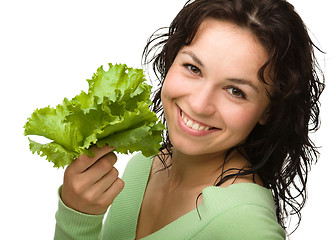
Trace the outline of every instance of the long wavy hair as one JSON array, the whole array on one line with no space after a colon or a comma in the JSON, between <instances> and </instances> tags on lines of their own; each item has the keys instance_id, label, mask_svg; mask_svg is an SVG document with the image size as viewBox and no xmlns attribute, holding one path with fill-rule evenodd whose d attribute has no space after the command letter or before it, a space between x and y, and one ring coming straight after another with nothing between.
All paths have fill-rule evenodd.
<instances>
[{"instance_id":1,"label":"long wavy hair","mask_svg":"<svg viewBox=\"0 0 334 240\"><path fill-rule=\"evenodd\" d=\"M153 110L160 115L165 123L161 99L161 89L165 78L177 54L181 48L190 44L203 20L210 17L216 19L231 22L252 32L267 51L269 57L265 64L258 70L258 76L261 81L266 82L265 71L269 70L273 87L273 91L267 94L270 98L270 108L266 125L256 125L245 142L232 148L228 152L239 151L249 162L252 167L245 169L238 169L237 173L231 169L224 169L223 165L221 174L213 185L219 186L226 180L240 176L258 174L266 188L271 189L276 205L276 213L279 224L285 229L289 215L298 215L297 229L301 219L301 212L307 198L306 185L311 165L317 161L319 153L316 147L309 137L309 133L318 130L320 125L319 112L319 98L324 88L324 77L315 57L314 51L319 50L311 40L306 27L292 5L283 0L196 0L187 2L168 28L158 29L149 39L143 53L143 64L152 64L155 75L160 81L159 87L153 97ZM167 130L164 136L164 142L162 148L172 154L172 147ZM228 159L229 153L224 158L224 162Z\"/></svg>"}]
</instances>

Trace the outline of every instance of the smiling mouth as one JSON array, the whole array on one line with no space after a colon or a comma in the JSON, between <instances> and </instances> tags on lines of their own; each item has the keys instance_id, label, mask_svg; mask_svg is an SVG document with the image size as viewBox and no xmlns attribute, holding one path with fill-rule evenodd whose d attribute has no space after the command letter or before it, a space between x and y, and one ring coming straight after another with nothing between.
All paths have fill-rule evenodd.
<instances>
[{"instance_id":1,"label":"smiling mouth","mask_svg":"<svg viewBox=\"0 0 334 240\"><path fill-rule=\"evenodd\" d=\"M180 111L181 117L186 126L194 130L202 131L206 131L210 130L217 129L217 128L206 125L205 125L194 120L189 118L182 110Z\"/></svg>"}]
</instances>

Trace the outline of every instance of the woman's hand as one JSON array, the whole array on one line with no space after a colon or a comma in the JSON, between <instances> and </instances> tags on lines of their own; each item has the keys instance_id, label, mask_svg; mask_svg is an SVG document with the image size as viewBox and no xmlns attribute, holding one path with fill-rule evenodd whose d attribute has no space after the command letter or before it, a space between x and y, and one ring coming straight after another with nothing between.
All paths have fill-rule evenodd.
<instances>
[{"instance_id":1,"label":"woman's hand","mask_svg":"<svg viewBox=\"0 0 334 240\"><path fill-rule=\"evenodd\" d=\"M113 148L106 146L99 148L93 146L94 157L90 157L85 155L81 155L66 168L64 175L64 180L61 192L61 197L64 204L70 208L83 213L96 215L105 213L115 198L120 193L124 186L124 182L118 177L118 172L114 165L116 163L117 159L116 155L112 152Z\"/></svg>"}]
</instances>

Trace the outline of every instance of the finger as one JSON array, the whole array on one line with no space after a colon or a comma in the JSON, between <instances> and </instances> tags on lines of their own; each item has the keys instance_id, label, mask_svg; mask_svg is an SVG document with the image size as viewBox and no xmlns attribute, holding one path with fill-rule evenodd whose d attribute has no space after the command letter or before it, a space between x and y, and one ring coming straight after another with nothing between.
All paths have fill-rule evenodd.
<instances>
[{"instance_id":1,"label":"finger","mask_svg":"<svg viewBox=\"0 0 334 240\"><path fill-rule=\"evenodd\" d=\"M84 172L82 177L90 180L91 184L93 184L99 181L102 177L113 169L115 162L116 164L117 159L116 155L112 152L108 153L102 157L87 169Z\"/></svg>"},{"instance_id":2,"label":"finger","mask_svg":"<svg viewBox=\"0 0 334 240\"><path fill-rule=\"evenodd\" d=\"M100 214L105 213L108 208L124 187L124 183L120 178L116 178L106 191L101 194L98 194L95 190L97 189L90 189L88 196L88 199L94 199L94 202L93 207L94 211L93 214Z\"/></svg>"},{"instance_id":3,"label":"finger","mask_svg":"<svg viewBox=\"0 0 334 240\"><path fill-rule=\"evenodd\" d=\"M113 201L119 194L123 189L125 184L124 183L122 179L118 178L113 182L113 183L101 196L100 201L104 202L104 204L109 205L113 202Z\"/></svg>"},{"instance_id":4,"label":"finger","mask_svg":"<svg viewBox=\"0 0 334 240\"><path fill-rule=\"evenodd\" d=\"M74 171L78 173L84 172L87 169L91 166L98 160L103 156L107 154L113 150L115 148L106 145L104 146L99 148L95 146L94 145L91 149L93 152L94 156L88 156L83 154L78 157L78 159L74 160L69 167Z\"/></svg>"},{"instance_id":5,"label":"finger","mask_svg":"<svg viewBox=\"0 0 334 240\"><path fill-rule=\"evenodd\" d=\"M118 171L114 166L110 171L106 173L103 177L98 180L92 187L94 194L98 196L102 195L105 191L111 187L113 183L117 180L118 176Z\"/></svg>"}]
</instances>

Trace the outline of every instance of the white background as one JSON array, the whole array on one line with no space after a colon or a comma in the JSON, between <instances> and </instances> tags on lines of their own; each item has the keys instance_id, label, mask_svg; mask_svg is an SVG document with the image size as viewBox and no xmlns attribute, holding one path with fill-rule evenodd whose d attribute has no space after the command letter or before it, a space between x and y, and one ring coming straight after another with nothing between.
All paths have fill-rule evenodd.
<instances>
[{"instance_id":1,"label":"white background","mask_svg":"<svg viewBox=\"0 0 334 240\"><path fill-rule=\"evenodd\" d=\"M57 207L57 190L62 182L63 169L53 169L52 164L29 151L27 138L23 136L23 126L34 109L60 103L64 97L72 98L82 90L86 91L88 86L85 79L90 78L99 66L108 63L125 63L133 67L141 67L141 54L147 39L153 31L162 26L167 26L184 4L183 0L167 0L87 1L10 0L0 2L0 88L1 117L0 132L1 163L0 184L0 214L2 224L0 234L0 239L52 239L55 221L54 217ZM329 239L332 233L334 211L331 197L333 196L332 175L334 167L334 160L330 151L333 143L331 137L334 132L332 123L334 122L332 104L334 100L333 71L334 67L333 56L333 15L328 0L293 0L292 2L317 39L313 38L327 54L320 59L320 64L324 66L327 79L327 88L322 98L322 129L313 137L318 145L322 146L321 150L322 154L318 164L313 167L309 180L309 198L306 206L302 212L302 222L298 230L292 235L292 239ZM129 157L119 155L118 167L121 173Z\"/></svg>"}]
</instances>

